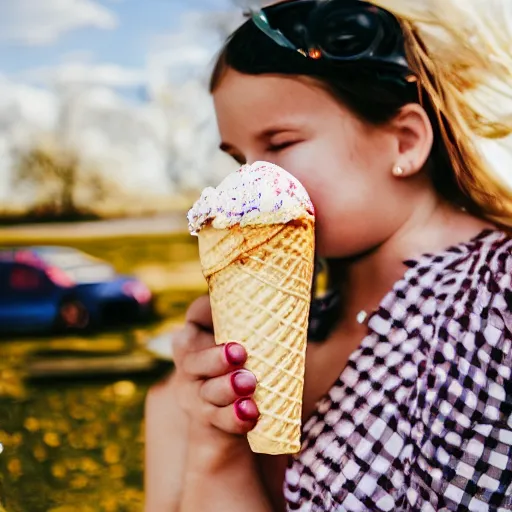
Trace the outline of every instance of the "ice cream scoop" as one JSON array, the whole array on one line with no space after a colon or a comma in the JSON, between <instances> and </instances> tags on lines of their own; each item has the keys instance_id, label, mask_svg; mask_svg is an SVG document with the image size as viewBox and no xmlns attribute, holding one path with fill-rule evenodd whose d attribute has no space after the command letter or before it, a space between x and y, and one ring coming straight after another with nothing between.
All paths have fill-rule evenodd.
<instances>
[{"instance_id":1,"label":"ice cream scoop","mask_svg":"<svg viewBox=\"0 0 512 512\"><path fill-rule=\"evenodd\" d=\"M215 229L224 229L238 224L242 226L284 223L297 218L301 218L306 212L314 216L314 208L307 192L301 183L288 172L276 165L265 162L259 161L249 165L244 165L237 171L227 176L216 188L208 187L202 193L200 198L188 213L189 230L195 235L204 225L210 223Z\"/></svg>"}]
</instances>

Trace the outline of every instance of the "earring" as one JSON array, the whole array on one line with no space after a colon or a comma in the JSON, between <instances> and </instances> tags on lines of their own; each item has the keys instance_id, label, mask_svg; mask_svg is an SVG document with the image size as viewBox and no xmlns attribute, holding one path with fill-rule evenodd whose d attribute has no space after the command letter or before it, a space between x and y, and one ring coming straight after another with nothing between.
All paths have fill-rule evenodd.
<instances>
[{"instance_id":1,"label":"earring","mask_svg":"<svg viewBox=\"0 0 512 512\"><path fill-rule=\"evenodd\" d=\"M398 166L396 166L393 170L393 175L397 177L400 177L404 175L404 170L402 167Z\"/></svg>"}]
</instances>

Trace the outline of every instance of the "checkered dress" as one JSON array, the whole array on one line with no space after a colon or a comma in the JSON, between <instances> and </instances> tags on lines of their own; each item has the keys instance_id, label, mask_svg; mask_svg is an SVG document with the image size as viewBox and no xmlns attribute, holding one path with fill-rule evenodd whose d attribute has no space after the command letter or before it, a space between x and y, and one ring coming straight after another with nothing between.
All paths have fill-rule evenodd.
<instances>
[{"instance_id":1,"label":"checkered dress","mask_svg":"<svg viewBox=\"0 0 512 512\"><path fill-rule=\"evenodd\" d=\"M422 512L459 511L499 512L512 509L512 278L512 239L499 231L486 231L469 242L453 247L438 255L425 255L417 261L406 262L408 270L369 319L369 332L328 394L320 401L314 414L305 425L302 452L291 461L286 475L285 494L289 510L314 511L399 511Z\"/></svg>"}]
</instances>

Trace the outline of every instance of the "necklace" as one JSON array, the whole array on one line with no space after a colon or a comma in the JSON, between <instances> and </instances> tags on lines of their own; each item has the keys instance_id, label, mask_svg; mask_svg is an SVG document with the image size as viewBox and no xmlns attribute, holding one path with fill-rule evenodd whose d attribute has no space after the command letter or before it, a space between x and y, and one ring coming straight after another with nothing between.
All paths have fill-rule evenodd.
<instances>
[{"instance_id":1,"label":"necklace","mask_svg":"<svg viewBox=\"0 0 512 512\"><path fill-rule=\"evenodd\" d=\"M361 310L356 316L356 320L360 325L364 324L368 317L368 315L367 311L363 310Z\"/></svg>"}]
</instances>

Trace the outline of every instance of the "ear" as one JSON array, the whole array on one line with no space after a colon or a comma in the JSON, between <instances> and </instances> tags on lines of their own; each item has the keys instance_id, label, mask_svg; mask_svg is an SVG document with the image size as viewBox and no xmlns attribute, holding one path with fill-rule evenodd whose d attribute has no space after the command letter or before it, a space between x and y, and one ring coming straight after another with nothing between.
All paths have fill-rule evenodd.
<instances>
[{"instance_id":1,"label":"ear","mask_svg":"<svg viewBox=\"0 0 512 512\"><path fill-rule=\"evenodd\" d=\"M397 147L398 153L395 165L404 169L404 177L414 175L422 170L430 154L433 143L433 131L432 126L427 114L420 104L410 103L401 108L399 112L391 122L391 127L397 139Z\"/></svg>"}]
</instances>

